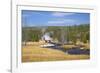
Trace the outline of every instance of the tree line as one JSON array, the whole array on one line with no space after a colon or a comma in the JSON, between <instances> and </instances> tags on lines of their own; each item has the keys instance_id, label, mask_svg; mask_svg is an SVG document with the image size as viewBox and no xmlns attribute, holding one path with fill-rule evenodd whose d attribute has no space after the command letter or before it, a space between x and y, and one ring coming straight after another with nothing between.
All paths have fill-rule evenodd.
<instances>
[{"instance_id":1,"label":"tree line","mask_svg":"<svg viewBox=\"0 0 100 73\"><path fill-rule=\"evenodd\" d=\"M38 27L22 27L22 41L25 42L30 41L34 41L32 42L37 41L38 42L40 40L44 33L49 32L50 33L50 37L52 37L54 39L58 40L60 42L67 42L72 41L74 44L77 40L78 39L82 42L87 43L85 42L90 41L90 28L89 24L82 24L80 25L66 26L50 26L42 27L44 26Z\"/></svg>"}]
</instances>

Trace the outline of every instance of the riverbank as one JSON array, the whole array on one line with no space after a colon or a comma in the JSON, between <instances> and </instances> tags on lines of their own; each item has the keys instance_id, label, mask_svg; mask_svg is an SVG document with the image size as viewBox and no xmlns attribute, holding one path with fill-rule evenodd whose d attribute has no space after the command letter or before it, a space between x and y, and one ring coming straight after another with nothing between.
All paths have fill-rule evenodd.
<instances>
[{"instance_id":1,"label":"riverbank","mask_svg":"<svg viewBox=\"0 0 100 73\"><path fill-rule=\"evenodd\" d=\"M83 55L85 54L79 55L70 55L63 52L59 50L52 49L48 48L42 48L38 45L39 46L35 45L29 45L27 46L22 46L22 62L32 62L45 61L54 61L67 60L83 60L88 59L91 57L88 55Z\"/></svg>"}]
</instances>

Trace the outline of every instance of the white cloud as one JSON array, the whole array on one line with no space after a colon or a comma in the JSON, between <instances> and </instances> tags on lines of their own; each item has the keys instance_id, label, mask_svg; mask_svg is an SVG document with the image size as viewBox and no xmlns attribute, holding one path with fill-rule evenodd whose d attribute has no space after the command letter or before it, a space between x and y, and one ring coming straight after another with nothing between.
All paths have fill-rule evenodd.
<instances>
[{"instance_id":1,"label":"white cloud","mask_svg":"<svg viewBox=\"0 0 100 73\"><path fill-rule=\"evenodd\" d=\"M71 15L76 14L74 13L63 13L59 12L55 12L51 14L54 16L61 17Z\"/></svg>"},{"instance_id":2,"label":"white cloud","mask_svg":"<svg viewBox=\"0 0 100 73\"><path fill-rule=\"evenodd\" d=\"M59 24L57 23L61 24L59 23L64 23L64 21L48 21L48 24Z\"/></svg>"},{"instance_id":3,"label":"white cloud","mask_svg":"<svg viewBox=\"0 0 100 73\"><path fill-rule=\"evenodd\" d=\"M67 19L63 20L59 20L49 21L46 23L51 24L61 24L72 23L77 22L75 20L71 19Z\"/></svg>"}]
</instances>

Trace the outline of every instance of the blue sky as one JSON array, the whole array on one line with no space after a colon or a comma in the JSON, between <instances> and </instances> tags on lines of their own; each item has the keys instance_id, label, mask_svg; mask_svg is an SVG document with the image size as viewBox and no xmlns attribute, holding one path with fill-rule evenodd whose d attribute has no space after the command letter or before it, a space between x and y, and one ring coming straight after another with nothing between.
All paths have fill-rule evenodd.
<instances>
[{"instance_id":1,"label":"blue sky","mask_svg":"<svg viewBox=\"0 0 100 73\"><path fill-rule=\"evenodd\" d=\"M90 24L90 14L88 13L82 13L68 12L60 12L46 11L40 11L26 10L22 10L22 17L21 15L22 19L22 26L28 26L28 27L32 26L30 27L35 26L65 26L74 25L77 24L75 25L86 24Z\"/></svg>"}]
</instances>

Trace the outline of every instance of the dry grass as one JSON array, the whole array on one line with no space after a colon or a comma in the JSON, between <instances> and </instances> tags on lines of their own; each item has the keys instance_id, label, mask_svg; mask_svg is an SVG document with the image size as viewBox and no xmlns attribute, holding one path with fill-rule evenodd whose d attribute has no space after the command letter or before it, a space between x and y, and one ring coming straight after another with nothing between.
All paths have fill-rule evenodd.
<instances>
[{"instance_id":1,"label":"dry grass","mask_svg":"<svg viewBox=\"0 0 100 73\"><path fill-rule=\"evenodd\" d=\"M61 51L48 48L42 48L38 45L40 44L34 44L36 45L28 46L30 45L26 46L22 46L22 62L31 62L44 61L53 61L66 60L75 60L88 59L90 58L89 55L71 55L65 54L65 53Z\"/></svg>"},{"instance_id":2,"label":"dry grass","mask_svg":"<svg viewBox=\"0 0 100 73\"><path fill-rule=\"evenodd\" d=\"M63 45L62 47L66 50L74 47L78 47L75 45ZM80 48L86 49L90 49L90 44L86 44L88 43L81 45L84 46Z\"/></svg>"},{"instance_id":3,"label":"dry grass","mask_svg":"<svg viewBox=\"0 0 100 73\"><path fill-rule=\"evenodd\" d=\"M88 43L83 45L85 46L82 48L86 49L90 49L90 44Z\"/></svg>"}]
</instances>

